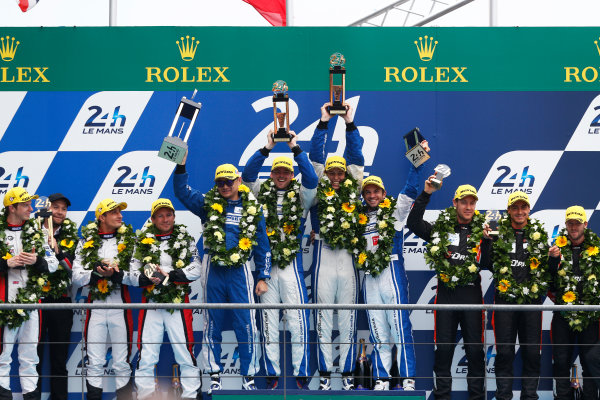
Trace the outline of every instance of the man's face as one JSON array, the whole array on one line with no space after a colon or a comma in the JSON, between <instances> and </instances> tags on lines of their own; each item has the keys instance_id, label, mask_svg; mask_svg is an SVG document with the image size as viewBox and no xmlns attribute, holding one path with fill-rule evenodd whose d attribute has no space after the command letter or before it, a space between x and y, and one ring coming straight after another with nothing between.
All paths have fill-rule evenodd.
<instances>
[{"instance_id":1,"label":"man's face","mask_svg":"<svg viewBox=\"0 0 600 400\"><path fill-rule=\"evenodd\" d=\"M386 192L378 186L373 184L370 184L365 186L363 190L363 197L369 208L376 208L384 199L386 195Z\"/></svg>"},{"instance_id":2,"label":"man's face","mask_svg":"<svg viewBox=\"0 0 600 400\"><path fill-rule=\"evenodd\" d=\"M575 243L579 243L583 240L584 236L584 232L587 227L587 222L583 223L576 220L567 220L566 223L566 227L570 241Z\"/></svg>"},{"instance_id":3,"label":"man's face","mask_svg":"<svg viewBox=\"0 0 600 400\"><path fill-rule=\"evenodd\" d=\"M511 222L514 228L523 228L527 223L530 211L530 207L525 201L519 200L512 204L508 209L508 213L511 218Z\"/></svg>"},{"instance_id":4,"label":"man's face","mask_svg":"<svg viewBox=\"0 0 600 400\"><path fill-rule=\"evenodd\" d=\"M280 190L286 189L289 185L291 181L294 176L293 172L288 169L284 167L278 167L271 171L270 177L272 178L276 188Z\"/></svg>"},{"instance_id":5,"label":"man's face","mask_svg":"<svg viewBox=\"0 0 600 400\"><path fill-rule=\"evenodd\" d=\"M467 196L461 199L454 199L453 203L456 209L458 222L462 224L466 224L470 223L474 215L476 208L477 199L473 196Z\"/></svg>"},{"instance_id":6,"label":"man's face","mask_svg":"<svg viewBox=\"0 0 600 400\"><path fill-rule=\"evenodd\" d=\"M10 205L9 213L13 215L14 219L17 220L17 224L20 224L28 220L33 209L31 205L31 200L21 203L17 203L11 206Z\"/></svg>"},{"instance_id":7,"label":"man's face","mask_svg":"<svg viewBox=\"0 0 600 400\"><path fill-rule=\"evenodd\" d=\"M334 190L336 190L340 188L340 182L345 179L346 173L343 169L339 168L330 168L329 170L325 171L325 173L329 179L331 183Z\"/></svg>"},{"instance_id":8,"label":"man's face","mask_svg":"<svg viewBox=\"0 0 600 400\"><path fill-rule=\"evenodd\" d=\"M167 207L163 207L158 210L152 215L151 219L156 228L160 231L161 234L167 234L172 232L174 226L175 220L175 215L174 211Z\"/></svg>"},{"instance_id":9,"label":"man's face","mask_svg":"<svg viewBox=\"0 0 600 400\"><path fill-rule=\"evenodd\" d=\"M122 216L121 211L118 207L110 211L106 212L99 217L100 225L100 232L105 233L109 233L113 232L117 229L122 225Z\"/></svg>"},{"instance_id":10,"label":"man's face","mask_svg":"<svg viewBox=\"0 0 600 400\"><path fill-rule=\"evenodd\" d=\"M216 181L217 187L220 195L227 200L237 200L239 187L241 183L241 178L238 177L234 180L224 179L220 179Z\"/></svg>"},{"instance_id":11,"label":"man's face","mask_svg":"<svg viewBox=\"0 0 600 400\"><path fill-rule=\"evenodd\" d=\"M52 219L55 226L61 225L64 221L66 217L67 213L67 203L63 199L59 199L52 202L50 208L52 212Z\"/></svg>"}]
</instances>

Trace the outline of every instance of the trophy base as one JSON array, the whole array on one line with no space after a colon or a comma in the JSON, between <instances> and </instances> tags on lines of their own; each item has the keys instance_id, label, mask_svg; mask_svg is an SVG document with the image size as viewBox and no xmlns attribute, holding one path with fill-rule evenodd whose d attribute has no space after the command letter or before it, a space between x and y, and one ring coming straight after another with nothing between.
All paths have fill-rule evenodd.
<instances>
[{"instance_id":1,"label":"trophy base","mask_svg":"<svg viewBox=\"0 0 600 400\"><path fill-rule=\"evenodd\" d=\"M331 106L328 106L328 110L329 114L334 115L345 115L347 114L347 110L345 106L341 105L335 105Z\"/></svg>"},{"instance_id":2,"label":"trophy base","mask_svg":"<svg viewBox=\"0 0 600 400\"><path fill-rule=\"evenodd\" d=\"M291 136L290 134L285 131L281 132L278 131L278 132L273 135L273 141L277 143L280 142L290 142L292 137Z\"/></svg>"},{"instance_id":3,"label":"trophy base","mask_svg":"<svg viewBox=\"0 0 600 400\"><path fill-rule=\"evenodd\" d=\"M164 140L158 154L159 158L160 157L178 164L181 164L185 156L185 154L188 148L187 143L178 137L172 136L167 136Z\"/></svg>"},{"instance_id":4,"label":"trophy base","mask_svg":"<svg viewBox=\"0 0 600 400\"><path fill-rule=\"evenodd\" d=\"M435 179L431 179L431 185L437 190L439 190L441 188L442 184L442 180Z\"/></svg>"}]
</instances>

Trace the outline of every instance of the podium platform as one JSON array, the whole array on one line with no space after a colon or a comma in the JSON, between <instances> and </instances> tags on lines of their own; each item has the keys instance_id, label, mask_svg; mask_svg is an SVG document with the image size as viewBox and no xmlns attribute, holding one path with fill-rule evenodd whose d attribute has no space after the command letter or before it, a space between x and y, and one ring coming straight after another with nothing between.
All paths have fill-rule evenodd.
<instances>
[{"instance_id":1,"label":"podium platform","mask_svg":"<svg viewBox=\"0 0 600 400\"><path fill-rule=\"evenodd\" d=\"M204 393L205 400L211 397L214 400L256 400L265 398L268 400L305 400L315 397L315 400L341 400L345 399L352 400L368 400L375 396L385 396L387 400L391 400L395 399L402 400L426 400L426 392L417 390L413 391L394 390L384 391L362 390L347 391L337 390L328 391L291 389L287 390L279 389L275 390L257 390L253 391L235 390L225 390L215 391L210 397Z\"/></svg>"}]
</instances>

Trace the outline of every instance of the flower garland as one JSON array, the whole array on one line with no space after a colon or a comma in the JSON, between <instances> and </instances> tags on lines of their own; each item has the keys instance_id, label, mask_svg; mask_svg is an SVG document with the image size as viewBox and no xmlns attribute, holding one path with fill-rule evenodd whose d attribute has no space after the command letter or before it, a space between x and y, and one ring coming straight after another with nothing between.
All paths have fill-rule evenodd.
<instances>
[{"instance_id":1,"label":"flower garland","mask_svg":"<svg viewBox=\"0 0 600 400\"><path fill-rule=\"evenodd\" d=\"M430 242L426 246L425 259L430 268L436 271L437 276L440 281L444 282L445 286L452 289L458 286L466 285L475 281L478 275L480 269L477 263L477 257L479 250L480 243L483 237L483 226L485 222L485 217L476 210L472 220L470 224L471 228L471 233L467 240L467 244L468 253L463 263L456 265L452 265L449 260L451 253L447 248L450 244L449 235L454 234L457 223L457 213L455 207L449 207L441 212L434 224L432 228L432 233Z\"/></svg>"},{"instance_id":2,"label":"flower garland","mask_svg":"<svg viewBox=\"0 0 600 400\"><path fill-rule=\"evenodd\" d=\"M357 260L357 268L364 270L366 274L370 274L375 277L381 273L388 266L391 261L391 255L393 251L393 243L396 232L394 226L396 220L393 215L396 208L397 201L392 197L386 197L379 205L376 211L376 225L379 236L377 244L377 248L375 251L367 250L367 238L363 235L357 238L356 248ZM358 223L365 226L369 219L365 213L360 213Z\"/></svg>"},{"instance_id":3,"label":"flower garland","mask_svg":"<svg viewBox=\"0 0 600 400\"><path fill-rule=\"evenodd\" d=\"M70 274L60 263L57 269L58 270L51 274L45 274L46 282L42 289L45 297L59 298L64 294L65 294L71 281ZM76 224L66 217L61 225L57 241L57 244L62 252L72 254L74 253L79 239L78 237Z\"/></svg>"},{"instance_id":4,"label":"flower garland","mask_svg":"<svg viewBox=\"0 0 600 400\"><path fill-rule=\"evenodd\" d=\"M96 222L89 222L86 226L82 227L83 245L81 249L82 264L85 270L93 270L102 263L98 255L98 251L102 245L102 239L99 234L98 230L98 226ZM130 262L133 254L135 237L131 225L122 224L116 231L116 237L118 253L115 263L121 271L128 271ZM102 277L98 281L96 285L90 287L90 296L92 300L104 300L112 293L116 286L110 279Z\"/></svg>"},{"instance_id":5,"label":"flower garland","mask_svg":"<svg viewBox=\"0 0 600 400\"><path fill-rule=\"evenodd\" d=\"M493 245L494 249L492 257L493 265L493 277L497 285L498 292L501 297L512 302L515 301L520 304L536 300L547 291L551 277L547 267L548 241L548 236L541 222L529 219L523 230L523 236L527 241L527 251L529 255L527 262L529 266L530 278L522 283L517 283L512 273L511 260L509 254L515 241L515 234L511 224L511 217L507 214L500 219L498 226L498 238Z\"/></svg>"},{"instance_id":6,"label":"flower garland","mask_svg":"<svg viewBox=\"0 0 600 400\"><path fill-rule=\"evenodd\" d=\"M600 238L589 229L585 229L583 242L579 260L579 268L582 276L577 276L573 269L573 255L571 245L567 235L567 230L563 228L556 239L556 245L561 249L561 260L555 281L557 292L555 303L563 305L600 305L598 276L600 276ZM580 311L564 311L560 313L568 320L570 328L576 331L581 331L588 326L591 321L597 321L600 316L600 312ZM580 297L576 288L582 280L582 292Z\"/></svg>"},{"instance_id":7,"label":"flower garland","mask_svg":"<svg viewBox=\"0 0 600 400\"><path fill-rule=\"evenodd\" d=\"M292 179L283 197L282 208L282 218L280 218L277 212L278 190L270 177L261 184L258 199L259 203L263 205L263 212L265 215L267 230L267 234L269 238L272 258L272 263L283 269L295 258L297 253L300 249L300 244L298 238L303 210L299 195L301 186L297 180Z\"/></svg>"},{"instance_id":8,"label":"flower garland","mask_svg":"<svg viewBox=\"0 0 600 400\"><path fill-rule=\"evenodd\" d=\"M207 213L207 221L205 225L204 232L205 243L212 256L212 261L228 267L234 266L238 267L244 265L250 256L253 246L257 245L255 238L256 232L261 210L260 206L250 191L248 187L244 185L240 185L238 190L242 201L242 215L239 225L239 238L238 245L228 250L226 246L225 229L227 200L220 195L215 185L205 196L205 209Z\"/></svg>"},{"instance_id":9,"label":"flower garland","mask_svg":"<svg viewBox=\"0 0 600 400\"><path fill-rule=\"evenodd\" d=\"M43 274L39 272L31 266L27 266L28 278L26 286L18 289L15 298L11 303L29 304L36 303L44 296L43 288L46 283L46 279ZM38 254L45 254L45 240L43 232L38 228L34 219L31 219L26 221L22 227L21 240L23 251L30 252L34 250ZM24 322L30 319L30 313L20 309L14 310L5 310L0 312L0 324L5 325L12 329L20 327ZM3 238L2 242L7 249L1 252L6 252L3 258L7 260L13 257L8 253L8 247L5 243ZM4 223L0 223L0 228L4 233L7 226L6 219L2 218Z\"/></svg>"},{"instance_id":10,"label":"flower garland","mask_svg":"<svg viewBox=\"0 0 600 400\"><path fill-rule=\"evenodd\" d=\"M341 184L337 191L332 188L329 178L325 175L319 182L317 192L317 198L319 203L318 210L318 216L320 227L319 236L332 248L339 248L346 249L354 254L359 254L354 252L354 247L364 231L364 227L358 223L359 219L359 211L362 205L359 199L359 194L357 181L349 173Z\"/></svg>"},{"instance_id":11,"label":"flower garland","mask_svg":"<svg viewBox=\"0 0 600 400\"><path fill-rule=\"evenodd\" d=\"M194 239L187 231L185 225L174 225L173 230L167 242L165 253L171 257L172 268L177 269L185 268L190 265L191 255L188 251L189 247L195 243ZM158 240L156 236L160 234L154 224L150 223L137 235L137 243L135 257L143 263L139 270L143 275L144 271L143 265L148 264L153 264L160 265L160 261L161 251L159 246L155 244ZM144 288L143 294L147 299L157 303L181 303L186 295L190 293L190 288L188 284L168 284L159 286L153 285ZM172 308L169 312L173 313Z\"/></svg>"}]
</instances>

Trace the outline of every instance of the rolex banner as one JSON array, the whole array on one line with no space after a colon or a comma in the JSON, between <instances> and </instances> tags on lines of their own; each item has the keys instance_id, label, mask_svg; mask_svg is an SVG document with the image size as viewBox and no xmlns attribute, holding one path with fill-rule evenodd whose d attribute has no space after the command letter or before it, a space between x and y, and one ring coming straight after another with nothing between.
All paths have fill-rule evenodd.
<instances>
[{"instance_id":1,"label":"rolex banner","mask_svg":"<svg viewBox=\"0 0 600 400\"><path fill-rule=\"evenodd\" d=\"M364 139L365 173L381 176L389 195L396 196L404 186L409 168L403 136L417 126L431 146L431 159L423 164L422 182L438 164L447 164L453 171L430 202L424 219L433 221L441 209L449 206L456 187L469 183L478 189L480 210L506 210L508 195L519 189L529 194L533 217L542 220L551 238L564 226L564 210L573 204L585 207L591 230L600 231L600 186L586 175L596 170L600 152L600 28L242 28L152 27L144 28L0 28L0 194L17 185L41 196L60 191L72 201L68 216L80 225L94 218L94 207L105 197L129 203L123 220L139 229L150 215L150 203L160 197L172 198L178 223L185 223L198 241L201 235L201 221L174 198L172 183L174 164L156 155L169 131L180 99L198 90L194 100L203 103L188 141L190 185L206 193L212 186L216 165L229 162L243 169L251 155L266 144L266 134L273 126L272 82L282 79L290 87L289 112L290 129L298 134L298 143L306 153L320 116L320 107L329 100L329 57L337 51L345 56L346 80L345 102L355 110L355 122ZM433 303L437 280L423 259L425 243L408 230L404 231L404 253L412 303ZM411 315L416 347L417 381L417 389L432 391L433 339L433 312L415 310ZM83 313L76 310L68 364L72 400L81 396L86 361L81 342ZM551 313L544 314L540 395L547 400L552 397L550 329ZM231 327L223 335L224 376L240 376L239 354ZM328 154L342 155L345 147L345 123L339 116L329 122ZM452 365L454 389L466 395L466 360L461 342L457 347ZM490 315L486 318L487 391L494 392L495 348ZM168 390L173 357L169 346L163 346L158 371L162 390ZM312 302L312 251L308 226L302 243L306 281ZM274 157L291 154L287 145L278 143L263 166L262 177L267 177ZM104 371L106 392L114 391L114 373L110 346ZM491 273L484 270L482 286L486 303L493 303ZM359 337L369 342L369 330L364 312L358 314ZM201 342L203 320L201 311L194 310L195 340ZM190 301L203 302L200 282L194 283ZM88 289L74 289L73 301L85 303ZM286 334L287 372L291 375L290 336ZM239 389L241 380L223 379L225 388ZM316 348L312 347L311 370L316 374ZM18 378L11 381L14 392L20 392ZM132 290L133 301L140 301L140 290ZM43 392L49 392L48 379L43 380ZM339 379L333 379L334 389L340 387ZM19 374L15 361L11 374ZM291 378L286 387L296 387Z\"/></svg>"}]
</instances>

